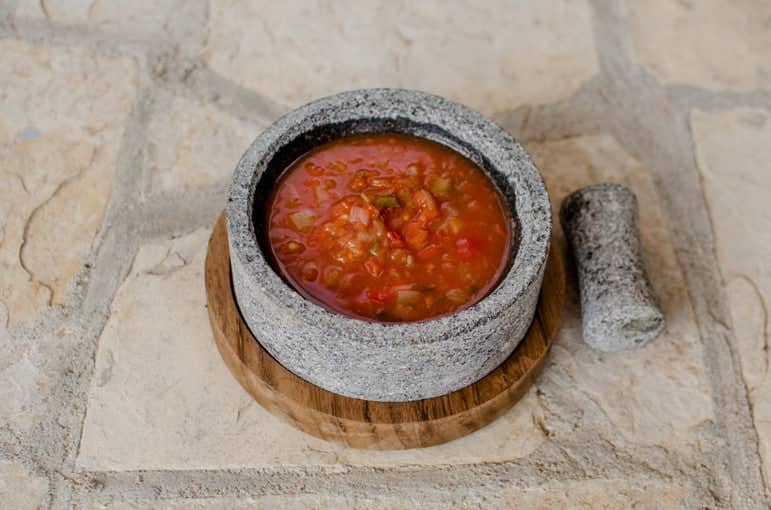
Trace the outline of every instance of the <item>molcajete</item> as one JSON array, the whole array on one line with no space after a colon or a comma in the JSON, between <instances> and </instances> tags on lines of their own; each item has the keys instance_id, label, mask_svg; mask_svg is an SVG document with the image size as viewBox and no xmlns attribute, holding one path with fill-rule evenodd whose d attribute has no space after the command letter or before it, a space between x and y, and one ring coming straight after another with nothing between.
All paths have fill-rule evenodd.
<instances>
[{"instance_id":1,"label":"molcajete","mask_svg":"<svg viewBox=\"0 0 771 510\"><path fill-rule=\"evenodd\" d=\"M438 396L469 385L493 370L516 348L532 322L548 253L552 226L550 203L542 178L521 145L490 120L464 106L439 97L415 91L396 89L372 89L346 92L315 101L286 114L257 137L238 163L228 197L227 220L233 283L239 308L252 333L277 361L302 378L325 389L350 397L379 401L410 401ZM348 135L389 132L409 134L444 145L471 161L484 171L503 198L511 225L509 261L496 286L478 303L452 314L417 322L379 322L363 320L332 312L302 295L283 278L273 259L267 237L268 199L279 177L294 161L313 148Z\"/></svg>"}]
</instances>

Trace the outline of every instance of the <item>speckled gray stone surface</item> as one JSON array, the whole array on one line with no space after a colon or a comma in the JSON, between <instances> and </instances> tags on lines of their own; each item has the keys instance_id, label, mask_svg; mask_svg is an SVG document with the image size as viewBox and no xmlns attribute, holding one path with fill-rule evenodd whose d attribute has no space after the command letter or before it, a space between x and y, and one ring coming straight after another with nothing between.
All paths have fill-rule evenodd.
<instances>
[{"instance_id":1,"label":"speckled gray stone surface","mask_svg":"<svg viewBox=\"0 0 771 510\"><path fill-rule=\"evenodd\" d=\"M658 306L641 258L638 203L633 191L620 184L598 184L579 189L567 197L562 203L560 217L576 262L581 298L583 338L593 348L604 351L618 351L640 347L658 336L665 327L664 317Z\"/></svg>"},{"instance_id":2,"label":"speckled gray stone surface","mask_svg":"<svg viewBox=\"0 0 771 510\"><path fill-rule=\"evenodd\" d=\"M551 211L543 180L521 145L494 123L466 107L426 93L397 89L371 89L341 93L300 107L277 121L255 140L237 165L228 197L227 219L234 286L239 306L247 324L266 349L286 368L312 383L339 394L376 401L408 401L442 395L475 382L500 364L518 345L532 321L550 245ZM513 260L498 286L488 296L470 308L448 316L422 322L390 324L369 322L335 314L308 300L291 288L272 267L264 227L268 193L279 174L295 159L313 146L347 134L384 131L406 132L442 143L461 153L486 170L515 214L511 219L514 235Z\"/></svg>"}]
</instances>

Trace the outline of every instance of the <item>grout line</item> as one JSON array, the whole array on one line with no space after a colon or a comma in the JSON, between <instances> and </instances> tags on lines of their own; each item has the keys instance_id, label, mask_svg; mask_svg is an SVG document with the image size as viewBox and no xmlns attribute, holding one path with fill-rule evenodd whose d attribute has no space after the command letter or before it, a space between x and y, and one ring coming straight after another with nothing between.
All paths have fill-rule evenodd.
<instances>
[{"instance_id":1,"label":"grout line","mask_svg":"<svg viewBox=\"0 0 771 510\"><path fill-rule=\"evenodd\" d=\"M204 62L198 61L189 74L184 77L182 83L195 93L199 98L213 103L223 110L242 120L262 122L275 120L289 111L288 107L252 90L246 88L227 79L205 66Z\"/></svg>"},{"instance_id":2,"label":"grout line","mask_svg":"<svg viewBox=\"0 0 771 510\"><path fill-rule=\"evenodd\" d=\"M686 112L696 109L707 111L715 111L746 107L753 108L761 108L771 110L771 91L761 90L746 92L714 91L690 85L669 85L665 88L671 103L676 105L679 110Z\"/></svg>"},{"instance_id":3,"label":"grout line","mask_svg":"<svg viewBox=\"0 0 771 510\"><path fill-rule=\"evenodd\" d=\"M672 478L643 463L638 463L628 456L620 456L612 446L601 442L602 451L592 452L615 460L610 467L587 464L582 466L582 474L577 477L572 471L584 459L575 452L586 449L585 445L548 446L537 463L527 459L512 462L431 467L407 467L399 469L386 469L373 467L331 466L324 468L320 466L298 467L297 471L282 471L254 469L168 471L98 472L90 473L101 484L100 499L124 498L130 500L170 499L187 496L191 487L196 487L196 497L208 498L244 495L255 497L279 492L283 495L293 495L308 492L348 492L352 490L399 494L418 490L453 491L461 489L484 489L489 487L526 489L538 487L551 482L566 482L602 479L628 480L634 478L648 482L669 483ZM680 473L679 479L686 482L688 473ZM342 467L345 472L329 472Z\"/></svg>"}]
</instances>

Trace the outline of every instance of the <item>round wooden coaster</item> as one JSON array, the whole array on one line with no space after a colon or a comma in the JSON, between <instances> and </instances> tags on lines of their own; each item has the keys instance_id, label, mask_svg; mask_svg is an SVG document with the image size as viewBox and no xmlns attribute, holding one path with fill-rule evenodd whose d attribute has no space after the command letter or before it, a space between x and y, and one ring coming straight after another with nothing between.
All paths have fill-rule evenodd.
<instances>
[{"instance_id":1,"label":"round wooden coaster","mask_svg":"<svg viewBox=\"0 0 771 510\"><path fill-rule=\"evenodd\" d=\"M553 246L546 270L535 319L526 337L505 362L478 382L444 396L412 402L388 403L354 399L327 391L302 379L279 364L260 344L251 333L241 316L235 301L231 278L227 232L224 212L215 225L209 242L205 270L205 277L209 317L216 344L223 359L234 376L253 398L270 412L309 434L352 447L379 449L402 449L432 446L458 438L475 431L499 417L523 396L542 367L557 329L564 301L565 280L561 256L557 246Z\"/></svg>"}]
</instances>

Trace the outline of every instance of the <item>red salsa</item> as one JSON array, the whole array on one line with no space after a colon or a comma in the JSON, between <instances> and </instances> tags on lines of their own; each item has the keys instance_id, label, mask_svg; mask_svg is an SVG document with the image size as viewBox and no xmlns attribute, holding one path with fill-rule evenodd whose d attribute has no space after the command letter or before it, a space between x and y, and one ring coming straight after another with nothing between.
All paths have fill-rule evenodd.
<instances>
[{"instance_id":1,"label":"red salsa","mask_svg":"<svg viewBox=\"0 0 771 510\"><path fill-rule=\"evenodd\" d=\"M272 251L281 271L301 293L334 311L359 318L381 321L416 321L451 313L471 305L486 295L497 282L508 261L511 235L508 218L499 194L482 171L467 159L440 144L409 135L386 133L344 137L316 148L296 160L280 179L272 196L269 211L269 239Z\"/></svg>"}]
</instances>

